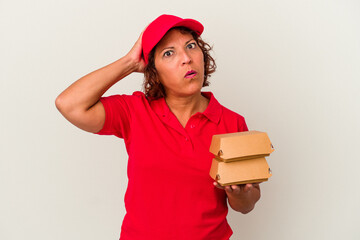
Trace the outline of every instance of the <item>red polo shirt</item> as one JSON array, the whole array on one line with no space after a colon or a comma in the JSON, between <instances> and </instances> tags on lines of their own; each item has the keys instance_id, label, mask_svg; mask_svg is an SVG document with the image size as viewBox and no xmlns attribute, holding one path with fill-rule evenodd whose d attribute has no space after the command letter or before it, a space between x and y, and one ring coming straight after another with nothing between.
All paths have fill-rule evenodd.
<instances>
[{"instance_id":1,"label":"red polo shirt","mask_svg":"<svg viewBox=\"0 0 360 240\"><path fill-rule=\"evenodd\" d=\"M106 97L100 99L105 108L106 118L103 129L96 134L105 135L113 135L124 139L129 157L127 170L128 178L128 185L125 197L126 214L123 221L120 240L228 240L233 233L226 219L228 210L225 191L215 187L209 173L212 157L209 147L213 135L232 132L247 131L247 127L243 117L219 104L211 92L201 93L210 100L207 109L202 113L197 113L190 118L185 128L180 123L171 111L163 98L149 102L142 92L134 92L133 95L117 95Z\"/></svg>"}]
</instances>

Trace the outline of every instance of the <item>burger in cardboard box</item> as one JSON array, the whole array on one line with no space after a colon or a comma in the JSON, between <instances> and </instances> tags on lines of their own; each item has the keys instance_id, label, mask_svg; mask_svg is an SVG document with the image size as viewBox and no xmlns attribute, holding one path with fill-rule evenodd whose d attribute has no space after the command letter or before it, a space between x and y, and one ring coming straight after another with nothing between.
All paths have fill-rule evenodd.
<instances>
[{"instance_id":1,"label":"burger in cardboard box","mask_svg":"<svg viewBox=\"0 0 360 240\"><path fill-rule=\"evenodd\" d=\"M265 132L253 131L249 131L245 132L242 132L214 135L210 147L210 152L214 154L215 156L212 161L210 172L210 176L222 186L260 182L267 181L270 176L272 175L268 164L265 157L270 155L274 150L269 138Z\"/></svg>"}]
</instances>

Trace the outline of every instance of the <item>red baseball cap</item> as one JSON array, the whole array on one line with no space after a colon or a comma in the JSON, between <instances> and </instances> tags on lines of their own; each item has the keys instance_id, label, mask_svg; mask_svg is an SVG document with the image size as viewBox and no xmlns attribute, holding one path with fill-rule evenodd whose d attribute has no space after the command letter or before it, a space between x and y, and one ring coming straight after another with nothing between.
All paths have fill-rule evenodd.
<instances>
[{"instance_id":1,"label":"red baseball cap","mask_svg":"<svg viewBox=\"0 0 360 240\"><path fill-rule=\"evenodd\" d=\"M142 51L144 58L146 64L148 64L148 56L151 51L162 38L171 28L181 26L186 27L196 32L200 36L204 29L203 25L199 22L195 20L191 19L185 19L172 15L166 15L164 14L155 19L153 22L151 22L145 30L142 37Z\"/></svg>"}]
</instances>

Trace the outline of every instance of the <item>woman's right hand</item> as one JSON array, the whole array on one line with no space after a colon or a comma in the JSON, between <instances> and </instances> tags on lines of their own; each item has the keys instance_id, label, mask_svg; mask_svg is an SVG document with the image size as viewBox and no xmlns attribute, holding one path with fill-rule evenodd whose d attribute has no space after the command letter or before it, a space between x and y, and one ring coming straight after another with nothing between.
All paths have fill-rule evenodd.
<instances>
[{"instance_id":1,"label":"woman's right hand","mask_svg":"<svg viewBox=\"0 0 360 240\"><path fill-rule=\"evenodd\" d=\"M142 38L143 32L142 32L134 45L127 55L124 57L127 57L132 62L133 68L133 72L139 72L143 73L144 71L145 65L146 65L144 60L142 57Z\"/></svg>"}]
</instances>

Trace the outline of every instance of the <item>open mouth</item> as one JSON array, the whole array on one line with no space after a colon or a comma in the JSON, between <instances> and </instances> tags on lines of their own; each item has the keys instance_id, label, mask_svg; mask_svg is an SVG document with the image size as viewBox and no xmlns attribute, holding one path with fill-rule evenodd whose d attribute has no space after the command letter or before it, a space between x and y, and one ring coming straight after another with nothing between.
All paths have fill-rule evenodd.
<instances>
[{"instance_id":1,"label":"open mouth","mask_svg":"<svg viewBox=\"0 0 360 240\"><path fill-rule=\"evenodd\" d=\"M197 72L193 70L189 71L188 71L185 76L185 78L192 78L196 76L197 74Z\"/></svg>"}]
</instances>

